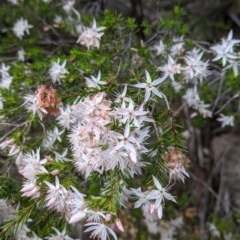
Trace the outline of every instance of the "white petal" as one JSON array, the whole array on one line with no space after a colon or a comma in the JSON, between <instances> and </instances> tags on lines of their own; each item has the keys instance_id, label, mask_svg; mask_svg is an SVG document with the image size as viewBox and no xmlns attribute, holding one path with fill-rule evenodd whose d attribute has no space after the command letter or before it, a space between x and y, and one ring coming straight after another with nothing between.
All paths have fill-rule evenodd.
<instances>
[{"instance_id":1,"label":"white petal","mask_svg":"<svg viewBox=\"0 0 240 240\"><path fill-rule=\"evenodd\" d=\"M133 85L134 87L141 88L146 88L146 83L140 83Z\"/></svg>"},{"instance_id":2,"label":"white petal","mask_svg":"<svg viewBox=\"0 0 240 240\"><path fill-rule=\"evenodd\" d=\"M146 79L147 83L151 83L152 82L149 72L146 70L145 69Z\"/></svg>"},{"instance_id":3,"label":"white petal","mask_svg":"<svg viewBox=\"0 0 240 240\"><path fill-rule=\"evenodd\" d=\"M147 102L149 100L151 93L151 91L150 90L146 90L144 100L144 102Z\"/></svg>"},{"instance_id":4,"label":"white petal","mask_svg":"<svg viewBox=\"0 0 240 240\"><path fill-rule=\"evenodd\" d=\"M160 206L157 211L159 219L163 218L162 217L162 206Z\"/></svg>"},{"instance_id":5,"label":"white petal","mask_svg":"<svg viewBox=\"0 0 240 240\"><path fill-rule=\"evenodd\" d=\"M79 221L85 217L86 213L82 211L80 211L78 212L71 217L69 221L69 223L75 223Z\"/></svg>"},{"instance_id":6,"label":"white petal","mask_svg":"<svg viewBox=\"0 0 240 240\"><path fill-rule=\"evenodd\" d=\"M158 180L157 180L155 176L153 176L153 179L154 183L158 190L162 190L162 186Z\"/></svg>"},{"instance_id":7,"label":"white petal","mask_svg":"<svg viewBox=\"0 0 240 240\"><path fill-rule=\"evenodd\" d=\"M162 94L154 87L152 90L154 94L161 98L163 98Z\"/></svg>"},{"instance_id":8,"label":"white petal","mask_svg":"<svg viewBox=\"0 0 240 240\"><path fill-rule=\"evenodd\" d=\"M159 78L157 79L152 82L152 84L153 86L157 85L163 82L166 78Z\"/></svg>"}]
</instances>

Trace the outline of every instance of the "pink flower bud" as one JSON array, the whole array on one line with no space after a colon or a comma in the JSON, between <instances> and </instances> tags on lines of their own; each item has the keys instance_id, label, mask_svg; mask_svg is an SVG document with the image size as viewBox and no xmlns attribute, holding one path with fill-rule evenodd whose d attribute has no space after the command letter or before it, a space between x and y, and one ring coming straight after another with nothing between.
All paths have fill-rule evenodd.
<instances>
[{"instance_id":1,"label":"pink flower bud","mask_svg":"<svg viewBox=\"0 0 240 240\"><path fill-rule=\"evenodd\" d=\"M106 213L105 220L107 222L109 222L111 219L111 214L109 212L107 215Z\"/></svg>"},{"instance_id":2,"label":"pink flower bud","mask_svg":"<svg viewBox=\"0 0 240 240\"><path fill-rule=\"evenodd\" d=\"M118 229L122 232L124 232L124 229L122 224L119 218L118 217L115 221L116 224Z\"/></svg>"},{"instance_id":3,"label":"pink flower bud","mask_svg":"<svg viewBox=\"0 0 240 240\"><path fill-rule=\"evenodd\" d=\"M239 96L239 94L236 94L232 97L234 98L238 98Z\"/></svg>"},{"instance_id":4,"label":"pink flower bud","mask_svg":"<svg viewBox=\"0 0 240 240\"><path fill-rule=\"evenodd\" d=\"M151 203L150 208L150 214L153 214L155 207L155 203Z\"/></svg>"},{"instance_id":5,"label":"pink flower bud","mask_svg":"<svg viewBox=\"0 0 240 240\"><path fill-rule=\"evenodd\" d=\"M193 118L197 116L197 113L195 112L191 114L190 117L191 118Z\"/></svg>"},{"instance_id":6,"label":"pink flower bud","mask_svg":"<svg viewBox=\"0 0 240 240\"><path fill-rule=\"evenodd\" d=\"M157 213L160 220L162 217L163 212L162 211L162 205L160 205L157 211Z\"/></svg>"},{"instance_id":7,"label":"pink flower bud","mask_svg":"<svg viewBox=\"0 0 240 240\"><path fill-rule=\"evenodd\" d=\"M53 176L58 174L59 172L59 170L53 170L51 173Z\"/></svg>"},{"instance_id":8,"label":"pink flower bud","mask_svg":"<svg viewBox=\"0 0 240 240\"><path fill-rule=\"evenodd\" d=\"M45 159L50 162L54 160L49 156L45 156Z\"/></svg>"}]
</instances>

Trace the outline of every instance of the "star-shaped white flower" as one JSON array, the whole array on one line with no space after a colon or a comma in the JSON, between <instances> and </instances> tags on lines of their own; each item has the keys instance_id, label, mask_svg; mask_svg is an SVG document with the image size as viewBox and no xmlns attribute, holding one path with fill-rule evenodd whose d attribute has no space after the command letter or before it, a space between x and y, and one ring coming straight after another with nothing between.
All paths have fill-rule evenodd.
<instances>
[{"instance_id":1,"label":"star-shaped white flower","mask_svg":"<svg viewBox=\"0 0 240 240\"><path fill-rule=\"evenodd\" d=\"M170 77L173 82L174 80L174 75L176 74L180 74L181 72L181 64L178 64L177 61L175 61L169 54L168 59L168 63L165 65L161 67L157 67L159 68L156 70L162 71L164 74L163 79L166 79L164 78Z\"/></svg>"},{"instance_id":2,"label":"star-shaped white flower","mask_svg":"<svg viewBox=\"0 0 240 240\"><path fill-rule=\"evenodd\" d=\"M217 119L218 121L222 123L222 128L226 126L234 126L234 116L225 116L224 114L220 114L221 117Z\"/></svg>"},{"instance_id":3,"label":"star-shaped white flower","mask_svg":"<svg viewBox=\"0 0 240 240\"><path fill-rule=\"evenodd\" d=\"M85 78L87 86L91 88L95 88L100 89L100 86L98 85L103 85L108 84L104 81L101 81L101 71L99 71L97 77L91 76L91 78L87 78L87 77Z\"/></svg>"},{"instance_id":4,"label":"star-shaped white flower","mask_svg":"<svg viewBox=\"0 0 240 240\"><path fill-rule=\"evenodd\" d=\"M151 204L150 199L151 201L151 199L149 195L150 192L148 191L142 192L141 188L135 189L133 188L129 189L131 190L131 194L135 195L138 200L135 202L134 207L134 208L138 208L142 206L143 207L149 207Z\"/></svg>"},{"instance_id":5,"label":"star-shaped white flower","mask_svg":"<svg viewBox=\"0 0 240 240\"><path fill-rule=\"evenodd\" d=\"M6 66L3 62L2 65L0 69L0 72L2 76L2 78L9 77L10 76L8 72L8 71L10 68L10 66Z\"/></svg>"},{"instance_id":6,"label":"star-shaped white flower","mask_svg":"<svg viewBox=\"0 0 240 240\"><path fill-rule=\"evenodd\" d=\"M112 135L118 139L118 143L117 144L112 150L110 153L110 155L114 153L116 151L122 148L128 151L131 159L135 164L137 161L137 153L136 148L140 149L140 145L136 138L131 134L129 122L128 121L125 127L123 135L117 132L112 131Z\"/></svg>"},{"instance_id":7,"label":"star-shaped white flower","mask_svg":"<svg viewBox=\"0 0 240 240\"><path fill-rule=\"evenodd\" d=\"M160 220L162 217L162 202L164 201L164 197L165 198L174 202L176 202L176 201L172 195L167 192L170 188L171 187L165 188L163 188L160 182L153 176L153 180L154 184L158 190L152 190L149 194L149 198L152 198L150 199L155 200L155 202L152 207L153 209L154 207L157 211L157 213Z\"/></svg>"},{"instance_id":8,"label":"star-shaped white flower","mask_svg":"<svg viewBox=\"0 0 240 240\"><path fill-rule=\"evenodd\" d=\"M68 72L65 67L66 65L66 61L65 59L61 65L60 63L60 59L58 58L57 62L53 62L51 68L50 67L49 72L52 82L54 83L58 82L59 84L61 83L61 79L65 78L65 74L68 74Z\"/></svg>"},{"instance_id":9,"label":"star-shaped white flower","mask_svg":"<svg viewBox=\"0 0 240 240\"><path fill-rule=\"evenodd\" d=\"M154 45L152 49L156 51L156 55L158 55L162 54L165 50L165 46L162 40L160 40L159 43Z\"/></svg>"},{"instance_id":10,"label":"star-shaped white flower","mask_svg":"<svg viewBox=\"0 0 240 240\"><path fill-rule=\"evenodd\" d=\"M102 31L106 28L104 27L97 27L97 25L95 20L94 18L93 23L91 28L84 28L85 30L78 39L77 42L78 43L82 44L80 45L84 45L89 49L92 45L92 47L96 47L99 48L100 46L100 38L105 34Z\"/></svg>"},{"instance_id":11,"label":"star-shaped white flower","mask_svg":"<svg viewBox=\"0 0 240 240\"><path fill-rule=\"evenodd\" d=\"M152 80L148 71L146 70L145 69L146 79L146 83L140 83L133 85L138 88L142 88L146 90L144 100L144 102L147 102L149 99L151 95L151 91L152 92L156 95L161 98L163 98L163 96L161 92L154 86L156 86L163 82L166 79L162 78L159 78L153 81Z\"/></svg>"},{"instance_id":12,"label":"star-shaped white flower","mask_svg":"<svg viewBox=\"0 0 240 240\"><path fill-rule=\"evenodd\" d=\"M85 226L90 226L83 232L88 232L92 231L90 238L96 238L96 237L102 240L106 240L109 239L109 236L107 235L111 234L113 236L114 240L117 240L117 237L113 230L105 225L100 223L91 222L84 225Z\"/></svg>"},{"instance_id":13,"label":"star-shaped white flower","mask_svg":"<svg viewBox=\"0 0 240 240\"><path fill-rule=\"evenodd\" d=\"M19 38L22 39L23 35L24 37L24 32L28 34L29 34L29 29L33 27L32 25L28 24L28 21L23 19L24 18L20 18L14 25L13 30L14 34Z\"/></svg>"}]
</instances>

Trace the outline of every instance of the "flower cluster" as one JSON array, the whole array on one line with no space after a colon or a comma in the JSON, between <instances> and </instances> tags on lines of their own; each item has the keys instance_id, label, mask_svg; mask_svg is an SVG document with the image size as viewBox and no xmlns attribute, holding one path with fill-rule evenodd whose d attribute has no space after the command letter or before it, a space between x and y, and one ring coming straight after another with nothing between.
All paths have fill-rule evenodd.
<instances>
[{"instance_id":1,"label":"flower cluster","mask_svg":"<svg viewBox=\"0 0 240 240\"><path fill-rule=\"evenodd\" d=\"M153 180L154 184L157 189L153 189L142 192L140 187L137 189L131 188L131 194L136 196L137 200L134 205L134 208L138 208L142 206L143 209L148 209L148 211L152 214L156 211L158 215L159 219L161 219L163 211L162 204L163 203L165 198L172 201L176 202L175 198L170 194L169 195L168 191L170 187L163 188L160 182L159 182L155 176L153 176Z\"/></svg>"},{"instance_id":2,"label":"flower cluster","mask_svg":"<svg viewBox=\"0 0 240 240\"><path fill-rule=\"evenodd\" d=\"M144 141L148 138L149 129L142 127L147 118L146 116L148 112L143 110L142 107L137 109L133 101L125 102L124 100L119 107L115 108L112 107L113 103L106 99L106 95L103 91L95 95L84 99L72 106L75 118L77 119L71 130L69 137L71 143L76 166L79 172L87 178L91 172L95 171L102 173L107 170L113 170L118 166L123 173L127 172L132 176L140 171L140 166L142 166L140 159L140 153L146 152L147 150L143 145ZM110 129L115 120L119 121L119 126L115 129Z\"/></svg>"},{"instance_id":3,"label":"flower cluster","mask_svg":"<svg viewBox=\"0 0 240 240\"><path fill-rule=\"evenodd\" d=\"M77 43L81 43L80 44L85 46L89 49L90 47L94 47L99 48L100 46L100 39L103 35L105 33L101 32L106 28L104 27L97 27L97 25L95 20L94 18L91 28L85 28L84 31L80 36L77 41Z\"/></svg>"},{"instance_id":4,"label":"flower cluster","mask_svg":"<svg viewBox=\"0 0 240 240\"><path fill-rule=\"evenodd\" d=\"M109 220L109 214L104 214L103 212L90 209L84 199L85 195L79 192L75 187L71 186L71 189L67 190L64 186L60 184L58 176L55 176L55 185L47 181L44 181L45 185L45 206L49 209L53 209L62 214L71 225L85 218L88 223L84 225L89 226L86 232L93 231L91 236L97 236L102 238L100 239L106 239L109 233L117 240L116 234L106 225ZM22 163L19 168L22 175L26 179L21 190L23 196L35 198L40 198L40 188L44 187L37 184L39 175L44 174L49 174L45 167L48 161L53 161L53 159L46 157L41 160L40 157L40 153L39 148L36 153L32 151L23 155L22 158ZM61 233L57 228L53 228L56 233L58 237L63 237L68 240L73 239L66 235L66 228ZM120 219L116 218L116 226L122 231L124 231ZM52 171L50 174L54 175L59 173L57 171ZM46 239L55 239L53 235ZM21 234L29 232L30 231L21 231ZM106 224L103 223L104 220Z\"/></svg>"},{"instance_id":5,"label":"flower cluster","mask_svg":"<svg viewBox=\"0 0 240 240\"><path fill-rule=\"evenodd\" d=\"M208 109L212 106L211 103L205 103L200 97L200 91L201 85L208 82L210 78L216 78L216 70L210 70L210 60L203 60L205 57L204 49L203 51L196 47L190 50L184 49L184 40L182 36L175 45L174 41L169 52L161 39L158 44L154 45L150 48L154 51L156 55L162 55L165 59L168 62L162 66L156 67L162 74L161 80L170 79L172 85L176 92L178 92L182 89L186 89L185 93L183 97L189 107L195 110L204 118L211 117L215 114L214 110ZM217 56L211 60L214 61L222 60L222 64L225 68L223 70L232 69L236 77L238 75L239 61L239 54L236 50L236 46L240 43L240 40L233 39L233 33L232 29L229 33L227 38L222 38L222 42L211 47L211 51ZM219 116L223 116L217 120L224 122L223 123L223 127L227 125L233 126L233 118L231 117L228 119L222 115ZM192 118L196 116L196 111L191 115ZM217 78L221 79L222 77L221 72Z\"/></svg>"},{"instance_id":6,"label":"flower cluster","mask_svg":"<svg viewBox=\"0 0 240 240\"><path fill-rule=\"evenodd\" d=\"M7 90L10 86L12 82L13 77L9 75L8 71L10 68L10 66L6 66L3 62L2 65L0 69L1 78L0 79L0 88L7 88Z\"/></svg>"},{"instance_id":7,"label":"flower cluster","mask_svg":"<svg viewBox=\"0 0 240 240\"><path fill-rule=\"evenodd\" d=\"M183 153L182 150L176 147L169 146L168 148L168 152L163 156L164 161L165 159L165 164L169 172L169 177L171 182L172 178L174 181L181 180L184 184L184 181L185 177L189 177L188 173L187 173L185 168L187 168L190 161Z\"/></svg>"},{"instance_id":8,"label":"flower cluster","mask_svg":"<svg viewBox=\"0 0 240 240\"><path fill-rule=\"evenodd\" d=\"M233 31L231 30L228 35L227 39L223 38L221 44L218 44L210 48L215 52L216 56L213 60L213 61L222 60L222 65L225 66L227 62L234 66L235 65L234 62L236 63L235 61L238 57L234 50L234 46L239 43L240 43L240 40L237 40L233 39ZM233 68L235 69L234 72L236 75L237 71L237 65Z\"/></svg>"},{"instance_id":9,"label":"flower cluster","mask_svg":"<svg viewBox=\"0 0 240 240\"><path fill-rule=\"evenodd\" d=\"M47 88L44 84L35 92L34 96L33 94L29 94L24 97L25 99L25 104L24 102L25 107L35 115L37 113L40 119L42 120L43 116L43 114L47 114L57 116L59 113L59 108L61 103L61 99L56 96L56 90L52 87Z\"/></svg>"}]
</instances>

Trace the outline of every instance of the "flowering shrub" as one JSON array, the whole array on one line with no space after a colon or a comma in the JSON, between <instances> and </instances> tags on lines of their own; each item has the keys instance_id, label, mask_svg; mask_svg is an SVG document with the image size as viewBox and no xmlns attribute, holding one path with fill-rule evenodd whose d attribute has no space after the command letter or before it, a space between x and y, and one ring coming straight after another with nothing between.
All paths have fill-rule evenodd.
<instances>
[{"instance_id":1,"label":"flowering shrub","mask_svg":"<svg viewBox=\"0 0 240 240\"><path fill-rule=\"evenodd\" d=\"M79 12L73 1L58 3L51 1L26 2L18 0L3 4L1 14L6 15L6 22L1 22L3 55L0 71L0 111L1 129L0 148L8 160L8 170L1 177L0 197L4 203L15 208L7 216L1 227L0 239L7 239L12 234L18 239L72 239L70 226L76 226L79 222L85 226L84 231L90 232L91 237L105 240L111 236L115 239L125 231L122 214L128 208L141 208L149 230L153 234L160 234L157 219L162 219L166 208L172 202L177 205L178 197L173 195L171 187L177 182L184 183L190 176L187 169L191 163L187 156L184 135L191 133L181 130L190 125L189 129L202 127L214 119L223 127L233 126L239 111L237 100L239 96L238 69L240 65L240 56L237 48L240 41L233 38L233 30L217 44L211 44L194 41L183 35L185 30L177 25L170 31L162 19L156 29L152 30L149 24L145 23L145 30L149 35L149 40L139 40L135 34L139 28L132 18L126 19L107 11L98 20ZM15 164L21 176L21 181L12 180L9 169ZM172 235L183 223L180 219L171 222ZM178 114L185 111L187 121L179 120ZM175 7L174 18L180 17L181 11ZM54 14L53 8L57 8L58 16ZM150 37L152 31L159 33Z\"/></svg>"}]
</instances>

